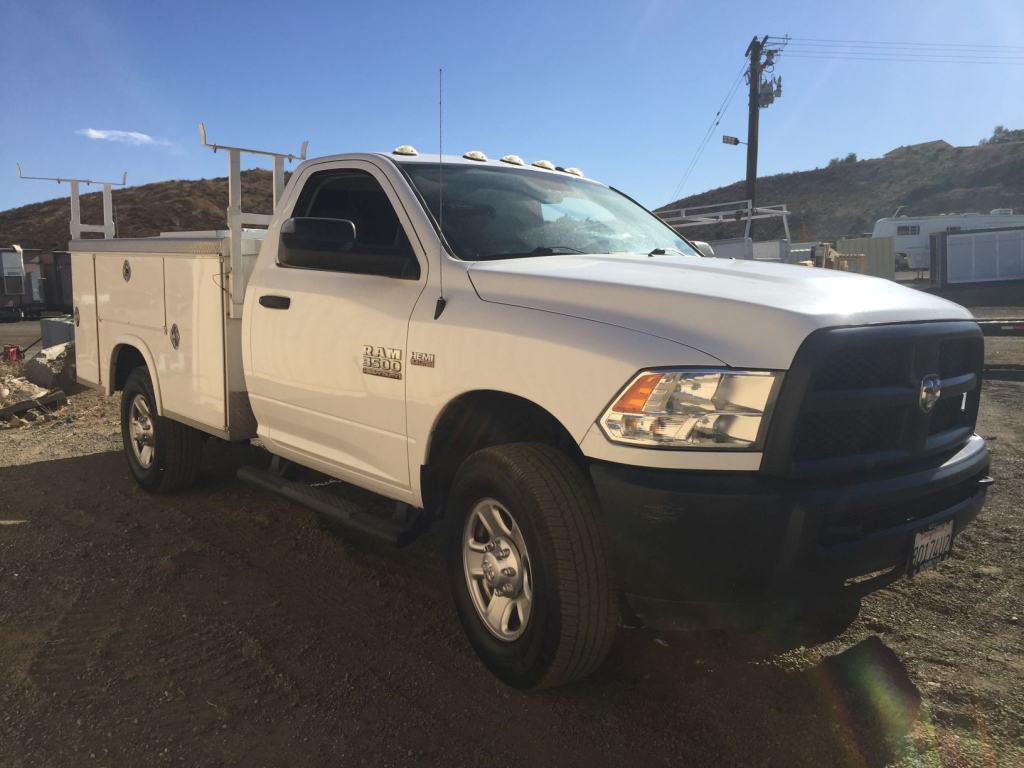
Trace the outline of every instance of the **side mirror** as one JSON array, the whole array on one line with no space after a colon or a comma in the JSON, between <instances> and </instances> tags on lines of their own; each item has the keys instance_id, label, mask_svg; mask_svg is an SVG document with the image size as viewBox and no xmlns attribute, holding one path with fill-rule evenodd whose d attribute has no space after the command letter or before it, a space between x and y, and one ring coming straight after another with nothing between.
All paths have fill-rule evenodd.
<instances>
[{"instance_id":1,"label":"side mirror","mask_svg":"<svg viewBox=\"0 0 1024 768\"><path fill-rule=\"evenodd\" d=\"M714 256L714 252L711 246L707 242L701 241L693 241L693 245L697 248L704 257L713 258Z\"/></svg>"},{"instance_id":2,"label":"side mirror","mask_svg":"<svg viewBox=\"0 0 1024 768\"><path fill-rule=\"evenodd\" d=\"M338 269L338 256L350 251L357 235L353 221L342 219L318 218L290 218L281 225L278 259L279 263L286 266L311 269Z\"/></svg>"},{"instance_id":3,"label":"side mirror","mask_svg":"<svg viewBox=\"0 0 1024 768\"><path fill-rule=\"evenodd\" d=\"M353 222L345 219L319 218L288 218L281 227L278 257L278 263L286 267L382 276L399 279L416 280L420 275L419 264L407 242L404 246L355 244L356 230Z\"/></svg>"}]
</instances>

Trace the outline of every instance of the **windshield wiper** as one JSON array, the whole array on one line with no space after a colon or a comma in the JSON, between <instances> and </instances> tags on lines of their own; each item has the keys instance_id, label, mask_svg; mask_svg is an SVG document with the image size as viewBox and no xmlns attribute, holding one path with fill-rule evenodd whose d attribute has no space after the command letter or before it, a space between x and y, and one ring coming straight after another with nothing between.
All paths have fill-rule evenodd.
<instances>
[{"instance_id":1,"label":"windshield wiper","mask_svg":"<svg viewBox=\"0 0 1024 768\"><path fill-rule=\"evenodd\" d=\"M586 251L567 246L556 245L554 246L541 246L534 249L531 253L531 255L551 255L562 252L579 253L586 253Z\"/></svg>"},{"instance_id":2,"label":"windshield wiper","mask_svg":"<svg viewBox=\"0 0 1024 768\"><path fill-rule=\"evenodd\" d=\"M648 257L652 257L658 255L667 255L668 251L673 251L678 254L685 256L690 255L676 248L672 247L665 248L659 247L654 249L647 254Z\"/></svg>"},{"instance_id":3,"label":"windshield wiper","mask_svg":"<svg viewBox=\"0 0 1024 768\"><path fill-rule=\"evenodd\" d=\"M529 252L515 252L492 254L486 257L486 259L522 258L524 257L554 255L562 253L574 253L583 254L588 252L568 246L554 245L556 246L541 246L536 248Z\"/></svg>"}]
</instances>

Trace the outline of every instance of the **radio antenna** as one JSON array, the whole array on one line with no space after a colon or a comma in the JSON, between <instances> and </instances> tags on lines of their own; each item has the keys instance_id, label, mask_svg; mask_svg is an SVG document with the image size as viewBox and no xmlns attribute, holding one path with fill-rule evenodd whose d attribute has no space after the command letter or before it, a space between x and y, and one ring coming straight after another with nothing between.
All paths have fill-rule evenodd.
<instances>
[{"instance_id":1,"label":"radio antenna","mask_svg":"<svg viewBox=\"0 0 1024 768\"><path fill-rule=\"evenodd\" d=\"M439 296L435 308L434 319L437 320L445 309L446 303L443 292L444 235L443 230L443 164L442 160L443 152L443 69L439 69L439 151L438 155L439 187L438 191L439 201L438 217L439 221Z\"/></svg>"}]
</instances>

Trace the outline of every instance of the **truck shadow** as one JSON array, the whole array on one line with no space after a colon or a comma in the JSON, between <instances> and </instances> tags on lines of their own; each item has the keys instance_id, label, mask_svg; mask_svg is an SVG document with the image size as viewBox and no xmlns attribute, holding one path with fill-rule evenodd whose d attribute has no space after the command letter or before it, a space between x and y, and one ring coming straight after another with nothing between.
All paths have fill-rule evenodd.
<instances>
[{"instance_id":1,"label":"truck shadow","mask_svg":"<svg viewBox=\"0 0 1024 768\"><path fill-rule=\"evenodd\" d=\"M603 699L591 698L602 685L616 691L620 719L635 707L646 713L644 718L630 718L629 731L639 727L655 738L658 731L700 734L698 739L688 740L674 764L704 764L708 755L716 756L706 764L735 765L829 765L882 766L898 760L910 749L906 738L917 721L922 697L895 653L873 635L829 657L812 645L784 651L795 632L790 627L783 642L776 630L661 634L642 629L621 640L596 678L560 695L587 698L591 706ZM821 632L815 627L808 636Z\"/></svg>"},{"instance_id":2,"label":"truck shadow","mask_svg":"<svg viewBox=\"0 0 1024 768\"><path fill-rule=\"evenodd\" d=\"M381 765L393 740L402 747L397 763L492 764L496 733L519 733L514 763L531 766L719 765L882 766L901 756L922 701L899 658L875 636L830 657L816 647L840 633L845 625L816 623L742 632L659 633L647 628L623 629L606 663L586 681L533 695L508 689L488 675L465 642L450 600L439 535L433 531L405 549L325 532L312 514L234 479L237 466L269 460L259 447L209 442L204 452L203 474L197 487L172 497L152 497L136 489L119 452L0 469L1 506L30 523L0 530L0 545L20 562L36 557L25 589L46 589L49 582L89 584L95 605L112 605L109 621L123 629L83 658L103 658L123 669L90 704L92 731L116 733L117 752L129 754L163 728L159 709L134 721L123 716L117 704L156 701L168 691L162 670L177 669L185 708L193 688L205 691L194 709L194 761L282 758L262 723L300 715L310 743L289 748L287 764L320 765L337 735ZM63 685L75 686L75 657L68 656L63 677L36 677L35 743L59 743L78 712ZM88 559L55 543L61 535L94 553ZM0 698L26 695L0 681ZM273 678L276 695L252 693ZM402 724L400 735L367 723ZM58 626L68 628L80 615L71 611ZM0 621L7 625L9 607L0 600ZM225 741L220 723L230 723L232 740ZM353 716L349 701L359 701L363 712ZM40 648L52 639L40 634Z\"/></svg>"}]
</instances>

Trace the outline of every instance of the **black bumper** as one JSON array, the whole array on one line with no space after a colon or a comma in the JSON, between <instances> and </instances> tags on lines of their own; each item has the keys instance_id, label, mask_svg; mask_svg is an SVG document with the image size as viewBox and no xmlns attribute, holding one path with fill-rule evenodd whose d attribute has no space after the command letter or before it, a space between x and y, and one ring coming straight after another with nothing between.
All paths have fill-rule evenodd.
<instances>
[{"instance_id":1,"label":"black bumper","mask_svg":"<svg viewBox=\"0 0 1024 768\"><path fill-rule=\"evenodd\" d=\"M619 582L633 611L650 626L667 629L755 624L797 616L843 592L860 595L890 583L905 574L915 533L953 518L955 536L981 511L988 483L989 454L983 440L975 435L954 456L905 472L821 482L772 478L756 473L661 470L595 461L590 468L612 542Z\"/></svg>"}]
</instances>

